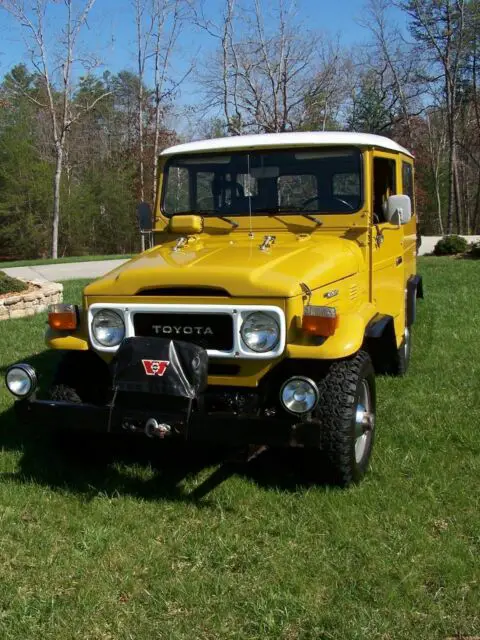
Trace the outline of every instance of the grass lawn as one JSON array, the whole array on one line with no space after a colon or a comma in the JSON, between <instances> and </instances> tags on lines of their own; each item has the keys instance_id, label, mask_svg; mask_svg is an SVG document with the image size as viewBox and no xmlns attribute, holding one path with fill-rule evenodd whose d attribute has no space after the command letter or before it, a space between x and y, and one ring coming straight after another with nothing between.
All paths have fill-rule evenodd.
<instances>
[{"instance_id":1,"label":"grass lawn","mask_svg":"<svg viewBox=\"0 0 480 640\"><path fill-rule=\"evenodd\" d=\"M148 439L114 441L76 439L57 445L46 434L14 424L11 400L3 387L0 391L0 527L0 639L5 640L159 640L269 639L274 640L430 640L480 635L480 437L480 331L479 262L438 258L420 260L427 300L419 304L411 372L405 379L378 379L378 431L371 469L363 484L345 491L316 486L296 486L295 459L267 454L237 471L197 502L189 495L216 469L217 453L191 453L183 459ZM44 317L0 323L0 368L22 357L51 367L51 355L41 354ZM82 282L65 283L65 299L78 299Z\"/></svg>"},{"instance_id":2,"label":"grass lawn","mask_svg":"<svg viewBox=\"0 0 480 640\"><path fill-rule=\"evenodd\" d=\"M133 254L116 254L116 255L80 256L68 257L53 259L22 260L16 261L0 261L0 270L5 268L42 265L66 263L97 261L120 259L124 259L126 260L131 258Z\"/></svg>"}]
</instances>

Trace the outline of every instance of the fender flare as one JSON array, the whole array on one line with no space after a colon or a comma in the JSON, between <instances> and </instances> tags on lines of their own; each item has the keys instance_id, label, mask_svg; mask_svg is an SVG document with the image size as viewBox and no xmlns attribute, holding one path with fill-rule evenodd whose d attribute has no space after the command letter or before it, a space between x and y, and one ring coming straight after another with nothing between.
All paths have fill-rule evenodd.
<instances>
[{"instance_id":1,"label":"fender flare","mask_svg":"<svg viewBox=\"0 0 480 640\"><path fill-rule=\"evenodd\" d=\"M364 348L370 354L376 373L387 373L386 362L390 362L396 357L397 349L395 329L393 316L385 314L376 314L367 325L365 332L365 337Z\"/></svg>"}]
</instances>

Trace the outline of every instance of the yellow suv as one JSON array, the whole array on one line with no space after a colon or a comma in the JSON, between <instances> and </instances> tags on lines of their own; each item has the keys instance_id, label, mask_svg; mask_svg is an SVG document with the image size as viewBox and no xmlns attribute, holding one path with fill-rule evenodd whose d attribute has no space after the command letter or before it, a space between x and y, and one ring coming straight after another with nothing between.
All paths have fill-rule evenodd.
<instances>
[{"instance_id":1,"label":"yellow suv","mask_svg":"<svg viewBox=\"0 0 480 640\"><path fill-rule=\"evenodd\" d=\"M305 448L329 482L343 486L359 480L366 470L374 441L376 404L375 373L405 374L411 354L411 328L415 318L416 298L422 296L422 281L416 274L416 220L413 193L414 159L407 150L387 138L366 134L331 132L302 132L233 137L181 144L161 153L157 201L153 211L144 203L139 208L139 223L150 246L145 252L85 288L82 309L64 303L49 310L48 347L65 351L47 400L36 399L37 373L27 364L15 365L7 371L7 386L19 400L16 405L22 416L64 426L116 431L140 432L155 438L179 438L236 444L285 445Z\"/></svg>"}]
</instances>

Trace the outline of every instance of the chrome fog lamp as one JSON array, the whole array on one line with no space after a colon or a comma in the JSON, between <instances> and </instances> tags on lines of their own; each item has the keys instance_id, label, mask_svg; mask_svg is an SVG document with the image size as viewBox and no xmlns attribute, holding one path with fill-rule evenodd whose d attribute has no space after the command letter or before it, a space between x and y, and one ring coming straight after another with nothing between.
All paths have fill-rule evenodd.
<instances>
[{"instance_id":1,"label":"chrome fog lamp","mask_svg":"<svg viewBox=\"0 0 480 640\"><path fill-rule=\"evenodd\" d=\"M306 377L297 376L289 379L283 384L280 393L280 399L283 406L288 412L299 415L311 412L317 405L319 398L318 386L310 379Z\"/></svg>"},{"instance_id":2,"label":"chrome fog lamp","mask_svg":"<svg viewBox=\"0 0 480 640\"><path fill-rule=\"evenodd\" d=\"M242 325L240 333L244 344L251 350L258 353L263 353L273 350L278 344L280 337L280 329L277 321L274 316L264 312L254 312L247 316Z\"/></svg>"},{"instance_id":3,"label":"chrome fog lamp","mask_svg":"<svg viewBox=\"0 0 480 640\"><path fill-rule=\"evenodd\" d=\"M34 393L38 384L36 372L29 364L21 364L13 365L8 368L5 377L5 383L9 391L18 398L25 398Z\"/></svg>"},{"instance_id":4,"label":"chrome fog lamp","mask_svg":"<svg viewBox=\"0 0 480 640\"><path fill-rule=\"evenodd\" d=\"M125 337L125 324L122 316L116 311L109 309L101 309L95 313L92 322L92 332L93 336L98 343L105 347L114 347L119 345Z\"/></svg>"}]
</instances>

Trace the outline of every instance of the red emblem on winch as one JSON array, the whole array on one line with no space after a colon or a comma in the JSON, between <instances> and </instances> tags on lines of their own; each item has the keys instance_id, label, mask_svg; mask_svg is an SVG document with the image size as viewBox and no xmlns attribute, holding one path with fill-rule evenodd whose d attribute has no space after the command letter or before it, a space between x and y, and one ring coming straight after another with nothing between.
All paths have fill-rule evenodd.
<instances>
[{"instance_id":1,"label":"red emblem on winch","mask_svg":"<svg viewBox=\"0 0 480 640\"><path fill-rule=\"evenodd\" d=\"M161 360L141 360L144 367L146 375L153 376L163 376L166 370L170 363L169 361Z\"/></svg>"}]
</instances>

